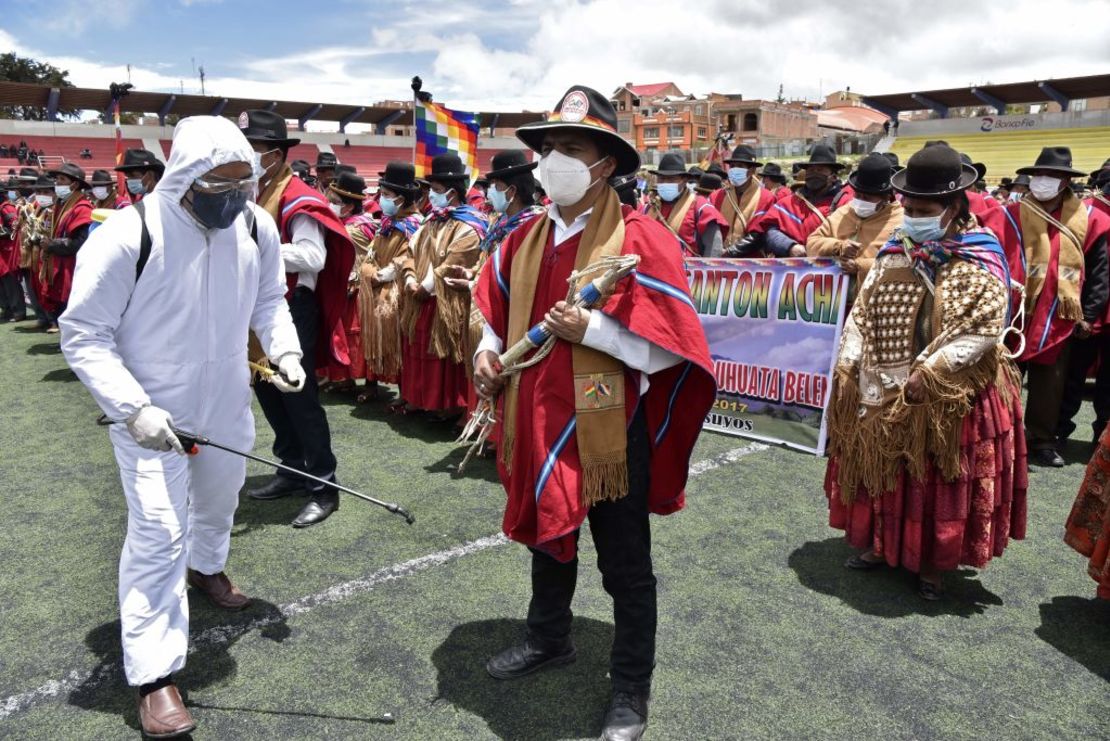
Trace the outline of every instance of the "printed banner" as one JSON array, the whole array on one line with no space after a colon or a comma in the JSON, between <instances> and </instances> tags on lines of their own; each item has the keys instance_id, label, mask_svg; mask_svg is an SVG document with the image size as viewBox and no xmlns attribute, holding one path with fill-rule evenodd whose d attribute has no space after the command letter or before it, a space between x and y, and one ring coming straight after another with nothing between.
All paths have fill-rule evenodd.
<instances>
[{"instance_id":1,"label":"printed banner","mask_svg":"<svg viewBox=\"0 0 1110 741\"><path fill-rule=\"evenodd\" d=\"M831 258L746 259L740 260L695 258L686 260L691 295L708 340L718 388L717 399L704 424L707 429L788 446L823 456L826 439L824 415L831 386L831 375L845 318L850 279Z\"/></svg>"}]
</instances>

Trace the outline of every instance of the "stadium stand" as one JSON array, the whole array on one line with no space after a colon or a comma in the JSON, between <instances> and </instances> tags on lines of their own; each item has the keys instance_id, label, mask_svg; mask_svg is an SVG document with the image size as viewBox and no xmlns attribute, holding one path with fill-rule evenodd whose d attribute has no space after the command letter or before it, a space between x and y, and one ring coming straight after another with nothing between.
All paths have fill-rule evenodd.
<instances>
[{"instance_id":1,"label":"stadium stand","mask_svg":"<svg viewBox=\"0 0 1110 741\"><path fill-rule=\"evenodd\" d=\"M25 141L30 149L37 151L42 150L46 155L44 164L48 167L55 167L63 161L74 161L89 174L96 169L110 169L116 166L116 147L114 139L86 137L56 136L7 135L0 137L0 141L10 146L14 142ZM140 139L123 139L124 148L138 148L143 146ZM17 163L14 154L6 159L0 159L0 166L15 167ZM92 154L92 158L81 158L81 152L87 148Z\"/></svg>"}]
</instances>

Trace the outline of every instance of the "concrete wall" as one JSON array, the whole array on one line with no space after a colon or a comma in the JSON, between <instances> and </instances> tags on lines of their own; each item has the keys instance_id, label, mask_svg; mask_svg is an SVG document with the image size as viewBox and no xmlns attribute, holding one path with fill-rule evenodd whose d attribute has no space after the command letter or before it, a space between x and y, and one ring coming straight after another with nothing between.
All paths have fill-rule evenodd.
<instances>
[{"instance_id":1,"label":"concrete wall","mask_svg":"<svg viewBox=\"0 0 1110 741\"><path fill-rule=\"evenodd\" d=\"M1110 110L1095 110L1093 111L1067 112L1002 116L994 115L971 118L956 118L915 121L901 121L898 132L900 136L919 136L951 134L968 134L1047 129L1053 129L1110 126Z\"/></svg>"}]
</instances>

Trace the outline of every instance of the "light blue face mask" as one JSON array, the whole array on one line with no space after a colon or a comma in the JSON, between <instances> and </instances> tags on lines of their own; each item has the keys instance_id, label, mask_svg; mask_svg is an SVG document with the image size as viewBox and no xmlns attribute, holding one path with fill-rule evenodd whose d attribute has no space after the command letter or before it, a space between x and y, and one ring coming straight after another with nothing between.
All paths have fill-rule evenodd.
<instances>
[{"instance_id":1,"label":"light blue face mask","mask_svg":"<svg viewBox=\"0 0 1110 741\"><path fill-rule=\"evenodd\" d=\"M17 191L9 190L7 193L7 198L13 202L17 200L19 195Z\"/></svg>"},{"instance_id":2,"label":"light blue face mask","mask_svg":"<svg viewBox=\"0 0 1110 741\"><path fill-rule=\"evenodd\" d=\"M54 188L56 197L60 200L64 200L71 196L72 190L71 186L65 185L55 185Z\"/></svg>"},{"instance_id":3,"label":"light blue face mask","mask_svg":"<svg viewBox=\"0 0 1110 741\"><path fill-rule=\"evenodd\" d=\"M749 173L748 169L741 167L735 167L730 169L729 169L727 173L730 184L734 186L739 186L745 184L749 178Z\"/></svg>"},{"instance_id":4,"label":"light blue face mask","mask_svg":"<svg viewBox=\"0 0 1110 741\"><path fill-rule=\"evenodd\" d=\"M433 190L430 190L428 196L429 202L434 209L444 209L449 207L449 198L448 194L451 190L446 190L442 192L437 192Z\"/></svg>"},{"instance_id":5,"label":"light blue face mask","mask_svg":"<svg viewBox=\"0 0 1110 741\"><path fill-rule=\"evenodd\" d=\"M379 204L385 216L392 218L398 211L398 205L394 198L387 198L383 193L379 199Z\"/></svg>"},{"instance_id":6,"label":"light blue face mask","mask_svg":"<svg viewBox=\"0 0 1110 741\"><path fill-rule=\"evenodd\" d=\"M667 202L672 202L677 199L681 191L682 186L677 183L659 183L657 186L657 191L661 199Z\"/></svg>"},{"instance_id":7,"label":"light blue face mask","mask_svg":"<svg viewBox=\"0 0 1110 741\"><path fill-rule=\"evenodd\" d=\"M502 191L493 186L491 186L486 194L491 206L496 212L501 213L505 212L509 203L506 191Z\"/></svg>"},{"instance_id":8,"label":"light blue face mask","mask_svg":"<svg viewBox=\"0 0 1110 741\"><path fill-rule=\"evenodd\" d=\"M902 228L904 234L915 243L920 244L932 241L939 241L945 234L949 225L940 223L944 214L926 217L904 217Z\"/></svg>"},{"instance_id":9,"label":"light blue face mask","mask_svg":"<svg viewBox=\"0 0 1110 741\"><path fill-rule=\"evenodd\" d=\"M129 193L133 195L142 195L146 193L146 189L141 178L126 178L126 186Z\"/></svg>"}]
</instances>

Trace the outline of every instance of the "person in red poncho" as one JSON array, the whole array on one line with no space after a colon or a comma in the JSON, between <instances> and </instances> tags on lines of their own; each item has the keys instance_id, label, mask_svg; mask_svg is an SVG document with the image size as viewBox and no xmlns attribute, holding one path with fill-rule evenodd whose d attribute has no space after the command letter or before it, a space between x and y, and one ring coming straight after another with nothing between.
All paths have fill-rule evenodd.
<instances>
[{"instance_id":1,"label":"person in red poncho","mask_svg":"<svg viewBox=\"0 0 1110 741\"><path fill-rule=\"evenodd\" d=\"M40 284L42 288L39 299L51 322L48 333L55 334L59 332L57 321L65 309L69 299L77 252L87 239L91 223L92 206L85 194L89 186L83 169L72 163L66 163L48 173L55 179L55 200L51 223L52 227L51 239L44 245L41 259L38 266Z\"/></svg>"},{"instance_id":2,"label":"person in red poncho","mask_svg":"<svg viewBox=\"0 0 1110 741\"><path fill-rule=\"evenodd\" d=\"M719 257L722 253L723 245L728 236L729 225L708 199L687 188L688 173L682 157L674 153L662 156L658 169L651 172L656 176L656 192L658 196L643 208L643 212L666 226L681 242L688 256Z\"/></svg>"},{"instance_id":3,"label":"person in red poncho","mask_svg":"<svg viewBox=\"0 0 1110 741\"><path fill-rule=\"evenodd\" d=\"M1033 165L1019 169L1017 173L1030 176L1029 193L1005 208L1006 224L1003 242L1013 279L1024 288L1024 350L1017 360L1026 365L1029 388L1037 391L1028 395L1025 418L1030 461L1042 466L1061 467L1066 464L1058 451L1058 427L1072 339L1087 340L1104 315L1110 293L1110 276L1106 246L1108 227L1103 215L1082 203L1069 187L1072 178L1086 174L1072 167L1071 151L1066 147L1045 147Z\"/></svg>"},{"instance_id":4,"label":"person in red poncho","mask_svg":"<svg viewBox=\"0 0 1110 741\"><path fill-rule=\"evenodd\" d=\"M736 242L743 238L754 223L765 214L774 202L774 195L755 174L761 164L758 160L754 149L746 145L739 145L724 161L729 167L727 172L728 186L714 192L711 197L712 204L720 213L729 226L728 233L729 242Z\"/></svg>"},{"instance_id":5,"label":"person in red poncho","mask_svg":"<svg viewBox=\"0 0 1110 741\"><path fill-rule=\"evenodd\" d=\"M615 634L610 660L611 698L604 722L603 739L636 739L643 734L655 656L656 580L652 570L649 513L668 514L682 509L690 454L716 393L708 347L689 295L682 254L673 235L657 221L621 205L608 179L637 171L640 156L617 132L615 111L606 96L584 86L571 87L548 120L520 127L516 136L541 155L540 178L553 202L546 214L514 230L494 253L475 290L475 300L488 325L475 358L475 387L481 397L490 398L504 388L497 417L500 422L499 473L508 495L502 530L532 551L532 590L525 640L488 660L487 671L497 679L511 679L575 660L570 608L577 577L577 542L583 522L589 521L604 586L614 601ZM568 276L607 255L640 255L637 271L622 280L590 310L565 303ZM509 377L501 375L497 355L542 321L557 340L544 360Z\"/></svg>"},{"instance_id":6,"label":"person in red poncho","mask_svg":"<svg viewBox=\"0 0 1110 741\"><path fill-rule=\"evenodd\" d=\"M303 351L301 362L307 379L301 393L283 394L272 383L256 382L255 391L264 414L275 433L273 453L282 463L326 480L335 480L336 466L327 417L319 401L316 369L336 364L350 365L344 316L349 276L354 263L355 251L345 227L329 206L325 197L295 176L286 161L287 153L300 139L288 138L285 120L278 114L261 110L248 110L239 115L239 127L260 157L259 205L272 215L279 228L288 289L287 298ZM311 497L292 523L293 527L306 527L322 521L339 507L338 490L278 473L268 484L248 492L253 499L270 500L307 490Z\"/></svg>"},{"instance_id":7,"label":"person in red poncho","mask_svg":"<svg viewBox=\"0 0 1110 741\"><path fill-rule=\"evenodd\" d=\"M0 200L0 322L12 321L26 314L23 292L19 280L20 251L18 235L19 207L22 203L18 189L22 186L18 176L12 174L5 185L5 192Z\"/></svg>"},{"instance_id":8,"label":"person in red poncho","mask_svg":"<svg viewBox=\"0 0 1110 741\"><path fill-rule=\"evenodd\" d=\"M125 195L118 192L116 179L106 170L101 169L93 172L89 181L90 185L90 198L94 209L102 209L119 210L131 205L131 200Z\"/></svg>"}]
</instances>

